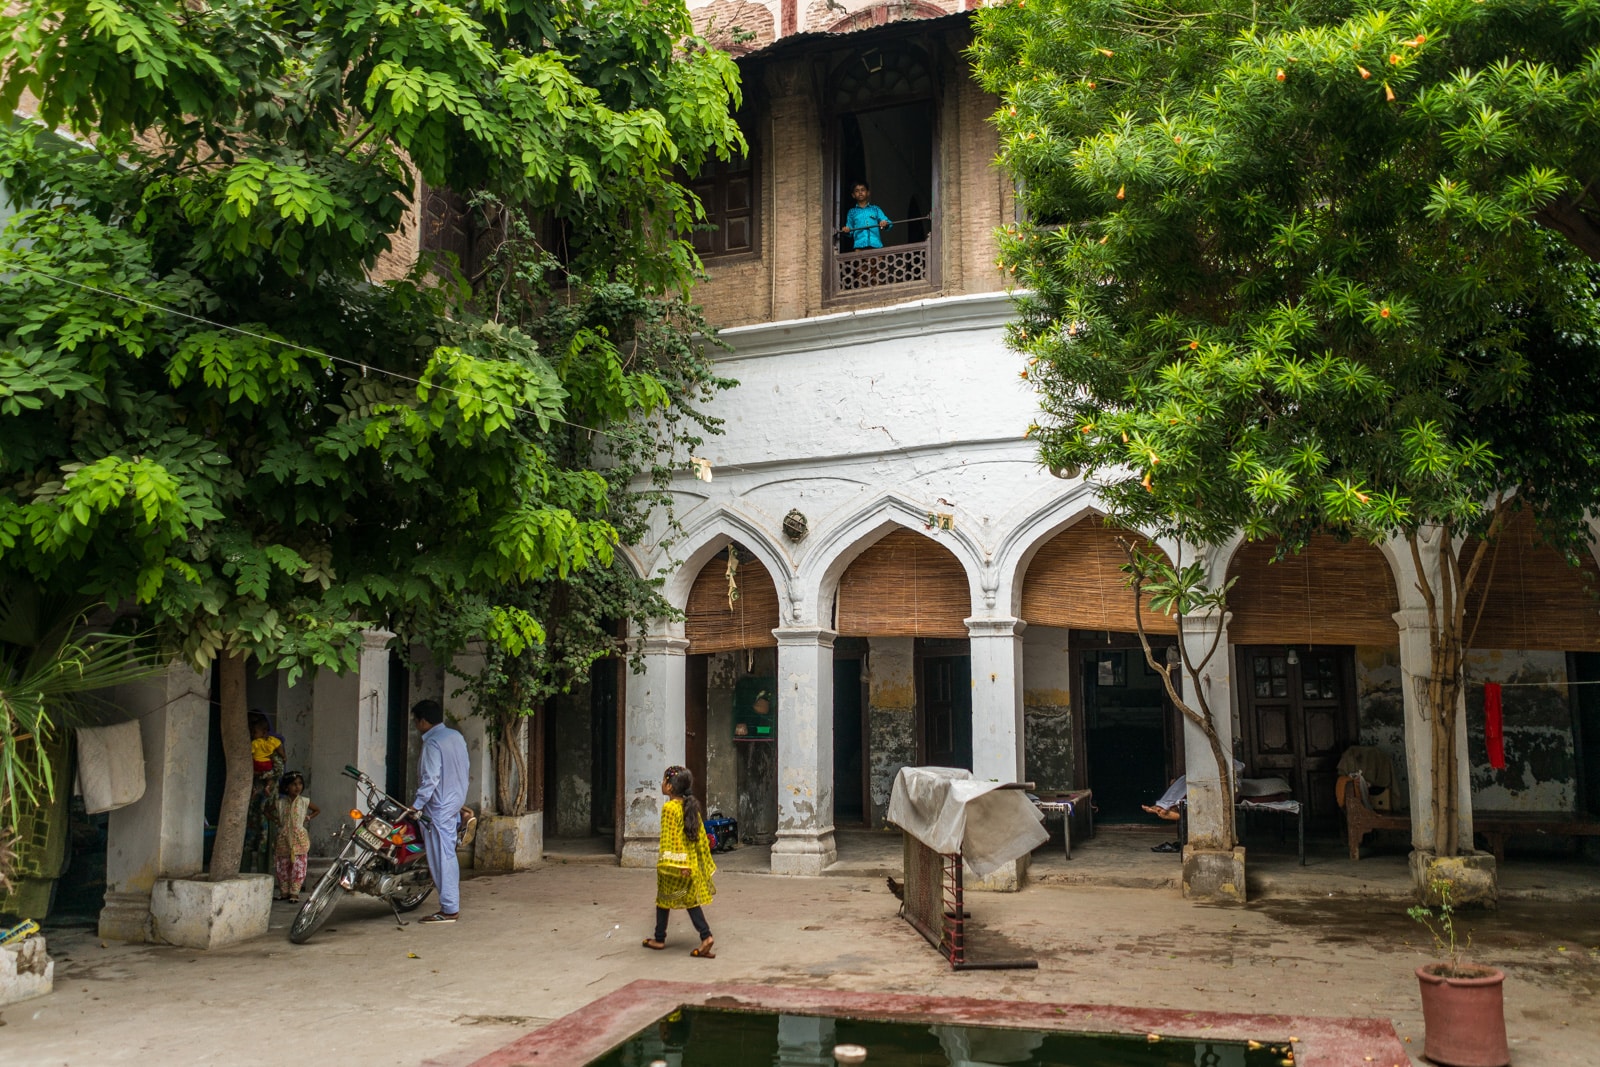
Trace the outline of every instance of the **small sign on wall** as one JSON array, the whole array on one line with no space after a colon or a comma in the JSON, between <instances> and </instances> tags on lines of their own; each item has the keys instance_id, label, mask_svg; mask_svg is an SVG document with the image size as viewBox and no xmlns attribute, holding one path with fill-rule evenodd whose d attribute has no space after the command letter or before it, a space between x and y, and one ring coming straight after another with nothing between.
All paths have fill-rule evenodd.
<instances>
[{"instance_id":1,"label":"small sign on wall","mask_svg":"<svg viewBox=\"0 0 1600 1067\"><path fill-rule=\"evenodd\" d=\"M733 714L734 741L776 741L777 689L775 677L745 677L735 684Z\"/></svg>"}]
</instances>

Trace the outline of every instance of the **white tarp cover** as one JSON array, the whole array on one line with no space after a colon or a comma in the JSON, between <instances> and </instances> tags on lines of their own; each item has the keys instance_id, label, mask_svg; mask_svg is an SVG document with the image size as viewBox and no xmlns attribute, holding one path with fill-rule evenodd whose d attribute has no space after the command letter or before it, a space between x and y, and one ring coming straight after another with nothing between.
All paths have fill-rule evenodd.
<instances>
[{"instance_id":1,"label":"white tarp cover","mask_svg":"<svg viewBox=\"0 0 1600 1067\"><path fill-rule=\"evenodd\" d=\"M1020 858L1048 840L1040 812L1021 790L999 788L1000 782L974 780L968 770L936 767L903 767L896 776L886 817L890 821L934 851L947 854L959 852L975 876L982 879L1012 860Z\"/></svg>"}]
</instances>

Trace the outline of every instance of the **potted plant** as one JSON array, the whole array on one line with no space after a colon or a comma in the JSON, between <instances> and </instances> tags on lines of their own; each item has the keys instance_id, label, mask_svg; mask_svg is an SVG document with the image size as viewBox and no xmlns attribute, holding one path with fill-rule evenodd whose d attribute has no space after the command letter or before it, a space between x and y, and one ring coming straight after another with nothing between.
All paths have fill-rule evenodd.
<instances>
[{"instance_id":1,"label":"potted plant","mask_svg":"<svg viewBox=\"0 0 1600 1067\"><path fill-rule=\"evenodd\" d=\"M1424 1056L1432 1062L1450 1067L1507 1067L1509 1056L1503 1009L1503 971L1466 961L1463 954L1470 945L1470 934L1464 944L1458 941L1449 881L1436 881L1431 884L1437 907L1415 906L1407 914L1429 931L1438 950L1447 958L1417 967L1424 1019Z\"/></svg>"}]
</instances>

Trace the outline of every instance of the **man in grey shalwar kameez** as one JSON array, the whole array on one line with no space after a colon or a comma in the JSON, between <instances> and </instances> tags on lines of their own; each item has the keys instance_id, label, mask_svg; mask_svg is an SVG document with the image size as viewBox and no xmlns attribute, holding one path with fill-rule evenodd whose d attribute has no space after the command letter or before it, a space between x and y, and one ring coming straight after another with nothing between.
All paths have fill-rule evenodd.
<instances>
[{"instance_id":1,"label":"man in grey shalwar kameez","mask_svg":"<svg viewBox=\"0 0 1600 1067\"><path fill-rule=\"evenodd\" d=\"M430 871L439 892L439 911L421 920L420 924L455 923L459 913L459 868L455 848L460 812L467 795L469 768L468 751L462 734L443 723L443 709L437 701L423 700L413 706L412 715L422 739L418 789L412 806L426 816L421 828Z\"/></svg>"}]
</instances>

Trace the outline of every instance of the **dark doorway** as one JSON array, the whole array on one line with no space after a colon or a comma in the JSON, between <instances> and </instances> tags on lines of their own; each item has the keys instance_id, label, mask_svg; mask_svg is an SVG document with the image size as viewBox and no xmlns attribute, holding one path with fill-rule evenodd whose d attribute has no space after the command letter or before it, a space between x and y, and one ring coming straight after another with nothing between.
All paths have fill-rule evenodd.
<instances>
[{"instance_id":1,"label":"dark doorway","mask_svg":"<svg viewBox=\"0 0 1600 1067\"><path fill-rule=\"evenodd\" d=\"M1184 770L1184 749L1181 718L1169 699L1159 673L1148 665L1137 634L1073 631L1072 654L1077 662L1075 711L1080 722L1084 778L1094 793L1097 822L1150 821L1142 806L1152 803ZM1152 642L1155 654L1164 658L1170 642Z\"/></svg>"},{"instance_id":2,"label":"dark doorway","mask_svg":"<svg viewBox=\"0 0 1600 1067\"><path fill-rule=\"evenodd\" d=\"M858 181L869 182L873 202L895 223L881 238L885 247L926 241L929 235L934 189L933 154L933 110L931 101L922 100L893 106L845 113L839 117L838 225L844 225L846 213L853 205L853 185ZM841 247L846 251L853 246L847 237Z\"/></svg>"},{"instance_id":3,"label":"dark doorway","mask_svg":"<svg viewBox=\"0 0 1600 1067\"><path fill-rule=\"evenodd\" d=\"M916 647L917 671L918 762L922 765L972 769L972 735L971 662L967 642L963 640L939 640L918 638Z\"/></svg>"},{"instance_id":4,"label":"dark doorway","mask_svg":"<svg viewBox=\"0 0 1600 1067\"><path fill-rule=\"evenodd\" d=\"M618 759L621 673L626 661L616 658L609 658L595 663L591 669L590 705L593 736L592 759L592 820L594 833L609 836L614 834L617 814L619 780Z\"/></svg>"},{"instance_id":5,"label":"dark doorway","mask_svg":"<svg viewBox=\"0 0 1600 1067\"><path fill-rule=\"evenodd\" d=\"M693 791L700 803L702 811L707 811L707 738L709 655L688 655L686 667L685 740L686 767L693 777Z\"/></svg>"},{"instance_id":6,"label":"dark doorway","mask_svg":"<svg viewBox=\"0 0 1600 1067\"><path fill-rule=\"evenodd\" d=\"M861 660L858 656L841 658L836 647L833 696L834 712L833 751L834 781L834 821L836 825L866 823L866 753L865 722Z\"/></svg>"},{"instance_id":7,"label":"dark doorway","mask_svg":"<svg viewBox=\"0 0 1600 1067\"><path fill-rule=\"evenodd\" d=\"M1247 777L1281 777L1287 780L1304 808L1307 827L1335 829L1340 821L1334 793L1338 761L1357 735L1353 649L1334 647L1310 649L1281 646L1253 646L1238 649L1238 680Z\"/></svg>"},{"instance_id":8,"label":"dark doorway","mask_svg":"<svg viewBox=\"0 0 1600 1067\"><path fill-rule=\"evenodd\" d=\"M410 718L410 671L398 650L390 650L388 689L386 767L385 791L392 797L406 797L406 780L409 760Z\"/></svg>"}]
</instances>

